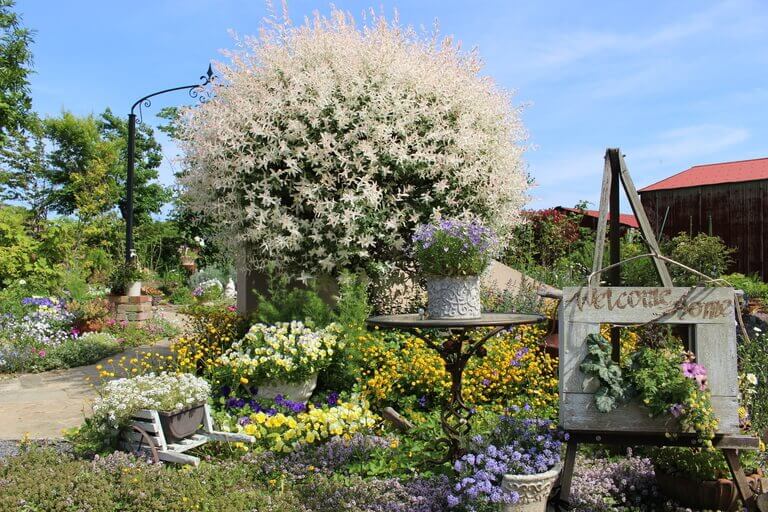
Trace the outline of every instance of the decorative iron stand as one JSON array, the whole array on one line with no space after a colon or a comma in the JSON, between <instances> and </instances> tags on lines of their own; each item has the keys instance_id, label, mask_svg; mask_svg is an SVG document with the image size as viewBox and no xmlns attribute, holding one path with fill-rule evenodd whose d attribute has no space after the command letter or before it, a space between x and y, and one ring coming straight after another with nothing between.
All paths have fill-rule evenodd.
<instances>
[{"instance_id":1,"label":"decorative iron stand","mask_svg":"<svg viewBox=\"0 0 768 512\"><path fill-rule=\"evenodd\" d=\"M476 319L426 319L423 315L412 314L376 316L368 318L367 323L373 326L421 332L424 329L435 329L448 335L439 336L422 336L426 343L440 355L451 378L451 388L450 395L441 412L441 425L445 437L437 441L448 444L448 453L443 461L455 461L466 453L462 445L471 431L471 419L474 413L473 409L467 406L463 399L462 388L463 373L469 360L474 356L482 357L487 353L484 345L488 340L502 331L518 325L537 323L546 319L540 315L501 313L487 313ZM490 332L480 337L473 337L472 332L481 328L492 328Z\"/></svg>"},{"instance_id":2,"label":"decorative iron stand","mask_svg":"<svg viewBox=\"0 0 768 512\"><path fill-rule=\"evenodd\" d=\"M190 97L197 99L203 103L211 98L211 90L205 87L214 84L216 77L209 63L206 74L202 75L198 84L180 86L166 89L151 93L134 102L128 116L128 134L126 192L126 209L125 213L126 227L125 259L128 266L135 256L133 242L134 198L133 200L135 168L135 142L136 124L142 122L142 107L151 107L151 98L163 94L176 91L187 90ZM139 117L138 120L135 111L139 107Z\"/></svg>"}]
</instances>

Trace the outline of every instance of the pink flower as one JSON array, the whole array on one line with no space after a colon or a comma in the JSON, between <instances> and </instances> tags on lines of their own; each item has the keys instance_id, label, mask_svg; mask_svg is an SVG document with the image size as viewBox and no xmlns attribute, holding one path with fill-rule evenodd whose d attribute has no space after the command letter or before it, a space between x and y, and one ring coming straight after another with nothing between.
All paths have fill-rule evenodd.
<instances>
[{"instance_id":1,"label":"pink flower","mask_svg":"<svg viewBox=\"0 0 768 512\"><path fill-rule=\"evenodd\" d=\"M41 350L38 351L38 355L41 357L45 357L46 355L46 351L41 349Z\"/></svg>"},{"instance_id":2,"label":"pink flower","mask_svg":"<svg viewBox=\"0 0 768 512\"><path fill-rule=\"evenodd\" d=\"M685 377L693 379L698 376L702 376L706 377L707 373L704 366L696 363L689 362L681 363L681 368L682 372Z\"/></svg>"},{"instance_id":3,"label":"pink flower","mask_svg":"<svg viewBox=\"0 0 768 512\"><path fill-rule=\"evenodd\" d=\"M232 305L228 306L227 305L227 310L231 312L235 312L237 308L234 306L230 306Z\"/></svg>"}]
</instances>

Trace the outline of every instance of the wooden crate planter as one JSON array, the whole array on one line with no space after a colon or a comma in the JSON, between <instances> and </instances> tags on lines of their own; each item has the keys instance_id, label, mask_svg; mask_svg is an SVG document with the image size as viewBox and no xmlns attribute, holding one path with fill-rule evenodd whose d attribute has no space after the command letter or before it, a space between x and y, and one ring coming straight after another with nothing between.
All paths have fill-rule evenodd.
<instances>
[{"instance_id":1,"label":"wooden crate planter","mask_svg":"<svg viewBox=\"0 0 768 512\"><path fill-rule=\"evenodd\" d=\"M626 404L608 413L599 412L594 404L593 391L579 368L587 353L586 336L600 331L600 324L633 325L651 322L662 324L690 324L693 334L693 350L699 363L706 367L714 412L719 422L718 434L739 434L738 399L737 346L734 320L734 290L730 288L689 288L573 287L565 289L560 315L560 423L566 430L574 432L590 432L605 431L629 433L661 433L679 430L670 416L649 417L648 410L635 403Z\"/></svg>"},{"instance_id":2,"label":"wooden crate planter","mask_svg":"<svg viewBox=\"0 0 768 512\"><path fill-rule=\"evenodd\" d=\"M200 462L200 458L184 453L211 441L254 443L255 438L249 435L218 431L214 431L210 408L206 403L203 407L201 428L194 433L175 442L168 442L174 437L164 429L159 411L145 409L137 411L133 416L128 426L120 432L119 449L132 453L140 453L151 456L159 461L197 466Z\"/></svg>"}]
</instances>

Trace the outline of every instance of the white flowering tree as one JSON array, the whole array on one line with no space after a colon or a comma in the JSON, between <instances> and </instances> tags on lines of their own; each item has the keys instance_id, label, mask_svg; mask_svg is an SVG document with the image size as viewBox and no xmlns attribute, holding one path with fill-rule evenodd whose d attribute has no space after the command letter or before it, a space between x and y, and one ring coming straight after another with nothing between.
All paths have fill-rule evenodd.
<instances>
[{"instance_id":1,"label":"white flowering tree","mask_svg":"<svg viewBox=\"0 0 768 512\"><path fill-rule=\"evenodd\" d=\"M239 51L228 53L232 63L218 67L223 82L214 99L185 113L181 130L187 169L181 180L189 208L218 225L219 242L231 248L249 268L278 270L299 275L331 274L372 261L393 262L405 256L414 227L437 216L479 218L502 231L518 223L528 184L523 159L525 133L518 112L508 93L480 74L481 64L474 53L464 53L449 39L427 38L378 17L361 28L345 13L334 9L329 17L318 17L302 26L270 24L256 37L243 40Z\"/></svg>"}]
</instances>

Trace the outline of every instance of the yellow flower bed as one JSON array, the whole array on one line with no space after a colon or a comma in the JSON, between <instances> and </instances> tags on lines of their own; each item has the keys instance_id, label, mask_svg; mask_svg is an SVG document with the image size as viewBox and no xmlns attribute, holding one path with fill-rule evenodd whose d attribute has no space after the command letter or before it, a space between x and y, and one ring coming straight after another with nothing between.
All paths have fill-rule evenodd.
<instances>
[{"instance_id":1,"label":"yellow flower bed","mask_svg":"<svg viewBox=\"0 0 768 512\"><path fill-rule=\"evenodd\" d=\"M520 327L493 337L486 343L487 355L470 359L464 374L464 397L466 402L481 409L486 407L497 412L513 405L522 406L526 404L536 408L554 407L557 403L557 360L546 354L542 346L546 335L544 326L533 325ZM407 333L378 331L358 337L364 365L360 385L363 396L379 407L398 403L405 397L427 396L442 400L447 397L450 387L450 377L440 356L420 337Z\"/></svg>"},{"instance_id":2,"label":"yellow flower bed","mask_svg":"<svg viewBox=\"0 0 768 512\"><path fill-rule=\"evenodd\" d=\"M280 452L290 452L300 444L316 444L337 436L348 438L357 433L372 429L376 425L378 418L369 409L365 400L359 403L339 401L336 406L318 408L309 403L307 411L292 415L280 413L271 416L261 412L254 413L249 416L250 421L247 425L231 424L237 418L229 416L222 426L228 430L233 430L253 436L268 449Z\"/></svg>"}]
</instances>

